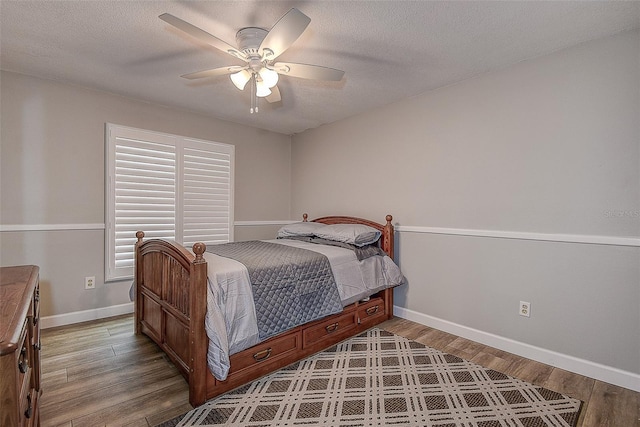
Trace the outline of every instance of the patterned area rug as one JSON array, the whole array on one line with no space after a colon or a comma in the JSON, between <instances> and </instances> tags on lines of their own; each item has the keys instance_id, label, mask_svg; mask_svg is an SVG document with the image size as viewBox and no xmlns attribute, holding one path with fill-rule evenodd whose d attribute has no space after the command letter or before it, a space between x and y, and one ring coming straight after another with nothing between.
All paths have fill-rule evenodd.
<instances>
[{"instance_id":1,"label":"patterned area rug","mask_svg":"<svg viewBox=\"0 0 640 427\"><path fill-rule=\"evenodd\" d=\"M375 328L325 351L210 401L180 417L161 424L162 427L219 425L234 426L387 426L394 425L451 427L536 426L575 426L581 406L580 401L508 376L382 330Z\"/></svg>"}]
</instances>

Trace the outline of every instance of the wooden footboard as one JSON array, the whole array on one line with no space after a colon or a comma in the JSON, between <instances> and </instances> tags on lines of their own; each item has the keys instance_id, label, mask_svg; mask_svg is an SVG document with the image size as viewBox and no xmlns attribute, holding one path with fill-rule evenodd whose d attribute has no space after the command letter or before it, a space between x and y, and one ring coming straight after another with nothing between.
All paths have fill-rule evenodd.
<instances>
[{"instance_id":1,"label":"wooden footboard","mask_svg":"<svg viewBox=\"0 0 640 427\"><path fill-rule=\"evenodd\" d=\"M202 243L193 244L193 254L175 242L154 239L143 242L144 233L140 231L137 234L136 253L136 265L135 332L146 334L161 347L188 381L190 390L190 400L192 404L206 401L206 384L202 373L208 371L206 358L207 348L207 336L204 328L206 311L207 291L207 264L203 257L206 246Z\"/></svg>"},{"instance_id":2,"label":"wooden footboard","mask_svg":"<svg viewBox=\"0 0 640 427\"><path fill-rule=\"evenodd\" d=\"M230 356L231 367L227 379L223 381L216 380L207 367L207 355L208 341L205 329L205 318L207 307L207 264L202 255L206 249L204 243L196 243L193 247L193 254L175 242L154 239L143 241L144 233L140 231L137 235L135 269L136 290L135 309L136 322L135 326L136 334L144 333L157 343L173 362L189 383L191 405L197 406L212 398L344 340L392 317L393 313L393 288L380 291L365 302L357 302L347 307L340 313L295 328L234 355ZM327 224L350 223L370 225L382 232L381 247L393 258L393 230L391 215L387 215L385 225L358 218L339 216L319 218L313 221Z\"/></svg>"}]
</instances>

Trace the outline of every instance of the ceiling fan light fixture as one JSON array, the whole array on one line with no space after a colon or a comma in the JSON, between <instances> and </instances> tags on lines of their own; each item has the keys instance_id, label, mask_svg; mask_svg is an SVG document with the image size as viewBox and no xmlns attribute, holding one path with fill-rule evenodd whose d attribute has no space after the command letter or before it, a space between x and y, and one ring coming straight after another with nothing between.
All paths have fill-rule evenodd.
<instances>
[{"instance_id":1,"label":"ceiling fan light fixture","mask_svg":"<svg viewBox=\"0 0 640 427\"><path fill-rule=\"evenodd\" d=\"M229 74L233 84L242 92L250 80L251 113L258 112L258 97L263 97L268 103L281 102L280 90L277 85L280 74L298 78L315 80L340 81L343 77L344 71L321 66L295 63L275 62L277 58L291 46L299 38L309 25L311 19L296 8L292 8L276 22L270 30L256 27L243 27L236 34L236 47L193 25L168 13L161 14L159 18L188 35L204 43L243 61L246 65L236 65L186 74L180 77L188 79L196 79L214 77Z\"/></svg>"},{"instance_id":2,"label":"ceiling fan light fixture","mask_svg":"<svg viewBox=\"0 0 640 427\"><path fill-rule=\"evenodd\" d=\"M245 87L248 81L251 79L252 75L249 71L245 69L238 72L230 75L230 78L235 86L240 90L244 90Z\"/></svg>"},{"instance_id":3,"label":"ceiling fan light fixture","mask_svg":"<svg viewBox=\"0 0 640 427\"><path fill-rule=\"evenodd\" d=\"M256 96L259 97L265 97L271 94L271 92L270 88L266 86L264 82L260 81L256 81Z\"/></svg>"},{"instance_id":4,"label":"ceiling fan light fixture","mask_svg":"<svg viewBox=\"0 0 640 427\"><path fill-rule=\"evenodd\" d=\"M272 70L265 67L264 66L261 70L260 68L259 74L263 82L266 87L271 88L275 86L278 82L279 77L278 73Z\"/></svg>"}]
</instances>

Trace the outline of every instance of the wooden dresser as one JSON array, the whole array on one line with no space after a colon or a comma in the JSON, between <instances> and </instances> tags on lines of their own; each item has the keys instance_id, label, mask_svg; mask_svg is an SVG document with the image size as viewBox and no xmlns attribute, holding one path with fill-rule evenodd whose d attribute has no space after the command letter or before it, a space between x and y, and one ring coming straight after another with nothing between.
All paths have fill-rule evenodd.
<instances>
[{"instance_id":1,"label":"wooden dresser","mask_svg":"<svg viewBox=\"0 0 640 427\"><path fill-rule=\"evenodd\" d=\"M0 427L40 426L38 404L41 392L40 377L39 278L39 267L35 266L0 267Z\"/></svg>"}]
</instances>

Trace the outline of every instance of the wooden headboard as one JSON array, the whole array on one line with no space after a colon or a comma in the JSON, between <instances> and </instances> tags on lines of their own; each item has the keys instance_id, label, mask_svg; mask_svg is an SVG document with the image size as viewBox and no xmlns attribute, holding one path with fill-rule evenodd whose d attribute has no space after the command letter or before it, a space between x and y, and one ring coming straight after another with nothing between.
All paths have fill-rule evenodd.
<instances>
[{"instance_id":1,"label":"wooden headboard","mask_svg":"<svg viewBox=\"0 0 640 427\"><path fill-rule=\"evenodd\" d=\"M394 228L391 222L393 218L392 215L386 215L386 224L382 224L369 220L355 217L345 216L330 216L322 217L311 220L311 222L316 222L330 225L333 224L361 224L369 226L378 230L381 231L380 246L387 254L392 259L394 259ZM303 221L308 222L308 214L304 213L303 216Z\"/></svg>"}]
</instances>

